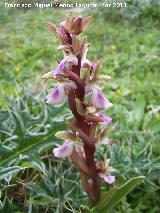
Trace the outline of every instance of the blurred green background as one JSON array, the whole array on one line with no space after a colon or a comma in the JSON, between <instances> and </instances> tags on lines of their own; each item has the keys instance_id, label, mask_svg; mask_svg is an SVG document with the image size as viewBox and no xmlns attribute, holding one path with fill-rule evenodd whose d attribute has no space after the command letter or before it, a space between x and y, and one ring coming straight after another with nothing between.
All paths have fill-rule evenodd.
<instances>
[{"instance_id":1,"label":"blurred green background","mask_svg":"<svg viewBox=\"0 0 160 213\"><path fill-rule=\"evenodd\" d=\"M63 57L56 50L58 43L54 36L47 28L45 21L51 21L58 25L64 18L66 13L70 12L74 15L94 15L94 19L90 26L83 34L87 35L90 46L88 59L93 60L103 59L103 73L112 76L112 81L102 86L107 97L114 104L113 108L106 112L113 118L112 129L109 136L115 143L108 149L102 147L96 156L100 158L106 155L111 159L111 164L117 171L117 184L122 182L126 179L139 175L146 175L145 182L138 187L118 205L111 212L116 213L160 213L160 207L160 108L159 104L160 100L159 70L160 66L160 4L158 0L127 1L127 7L117 8L94 8L80 9L74 8L70 9L48 8L41 9L35 8L28 9L20 8L5 8L3 0L0 4L0 87L1 94L0 99L0 192L0 212L4 213L13 212L21 213L28 212L46 213L91 212L86 195L84 194L79 181L79 175L69 160L65 161L53 158L52 148L57 144L62 142L53 137L55 132L65 128L63 121L64 116L71 117L66 104L59 108L46 105L44 99L46 92L53 85L52 81L47 87L42 83L41 74L56 68L56 57ZM92 3L87 0L80 3ZM107 190L105 185L102 190ZM14 2L25 2L21 0ZM70 3L75 1L65 2Z\"/></svg>"}]
</instances>

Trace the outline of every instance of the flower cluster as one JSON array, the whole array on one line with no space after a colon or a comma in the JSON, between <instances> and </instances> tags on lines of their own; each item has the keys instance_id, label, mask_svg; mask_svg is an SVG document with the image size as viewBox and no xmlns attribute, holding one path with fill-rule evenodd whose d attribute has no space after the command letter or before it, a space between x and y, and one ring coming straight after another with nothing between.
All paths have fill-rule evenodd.
<instances>
[{"instance_id":1,"label":"flower cluster","mask_svg":"<svg viewBox=\"0 0 160 213\"><path fill-rule=\"evenodd\" d=\"M93 17L89 16L85 18L80 17L74 17L67 15L64 21L57 28L52 22L47 22L48 27L55 35L59 39L61 43L57 50L63 52L63 59L59 61L58 65L54 70L44 74L41 78L48 79L53 79L57 81L57 84L46 97L46 103L55 105L62 103L67 96L68 99L69 107L73 115L73 122L65 122L71 131L58 131L55 136L65 141L62 145L53 150L54 155L58 158L70 157L73 162L80 171L82 184L85 190L93 202L97 202L100 195L100 182L104 181L111 185L115 181L115 177L110 174L115 171L109 166L109 160L101 161L95 160L95 152L101 144L106 145L112 144L112 141L106 136L108 129L107 125L113 120L106 115L101 113L100 110L110 108L112 105L104 95L99 85L100 81L106 81L110 80L110 76L102 75L99 73L102 66L101 60L96 63L90 61L87 57L89 46L89 44L86 37L82 38L79 35L87 28Z\"/></svg>"}]
</instances>

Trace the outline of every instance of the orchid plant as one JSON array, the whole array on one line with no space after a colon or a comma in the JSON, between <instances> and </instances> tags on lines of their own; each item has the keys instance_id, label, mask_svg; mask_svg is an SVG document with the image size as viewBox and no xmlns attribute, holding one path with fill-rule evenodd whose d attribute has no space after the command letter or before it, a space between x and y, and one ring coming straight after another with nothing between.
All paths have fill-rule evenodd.
<instances>
[{"instance_id":1,"label":"orchid plant","mask_svg":"<svg viewBox=\"0 0 160 213\"><path fill-rule=\"evenodd\" d=\"M93 203L97 203L100 197L100 188L101 182L106 182L106 184L113 184L115 181L115 176L113 175L114 169L109 166L109 159L105 159L102 161L95 160L95 152L102 144L108 146L112 144L112 141L106 136L108 129L108 124L113 120L111 118L101 112L101 110L111 108L112 104L104 95L99 85L99 81L107 81L111 79L110 76L99 74L102 66L102 62L100 59L97 63L90 61L87 57L89 47L89 44L86 37L80 37L80 35L89 25L93 18L93 16L89 16L83 19L82 16L74 17L67 15L64 21L60 23L59 28L51 22L46 22L49 28L59 40L61 43L57 50L63 52L64 58L60 61L58 61L58 66L54 70L44 74L41 78L46 79L53 79L57 81L57 84L46 97L46 103L55 105L62 103L67 96L68 100L68 104L73 116L73 121L65 121L70 130L66 131L58 131L55 136L61 139L65 142L53 150L55 157L60 158L69 157L79 170L82 184L85 191L91 199Z\"/></svg>"}]
</instances>

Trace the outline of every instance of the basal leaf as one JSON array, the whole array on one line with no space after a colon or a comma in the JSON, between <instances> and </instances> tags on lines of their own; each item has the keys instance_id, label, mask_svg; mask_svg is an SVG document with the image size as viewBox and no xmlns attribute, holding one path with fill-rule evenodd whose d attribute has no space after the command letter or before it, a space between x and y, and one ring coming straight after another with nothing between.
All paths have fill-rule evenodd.
<instances>
[{"instance_id":1,"label":"basal leaf","mask_svg":"<svg viewBox=\"0 0 160 213\"><path fill-rule=\"evenodd\" d=\"M116 188L114 188L109 191L105 193L104 193L102 198L99 202L96 207L97 211L103 213L107 213L117 204L122 200L122 198L129 194L132 190L144 180L144 176L138 176L140 177L136 177L132 178L125 183L121 186Z\"/></svg>"},{"instance_id":2,"label":"basal leaf","mask_svg":"<svg viewBox=\"0 0 160 213\"><path fill-rule=\"evenodd\" d=\"M19 155L31 152L32 151L37 148L37 147L41 145L42 146L49 142L53 141L54 144L54 136L57 131L62 128L63 128L63 124L59 124L61 123L57 124L56 125L53 130L48 131L46 134L47 135L39 135L34 137L33 135L32 137L30 136L25 138L24 141L19 143L19 147L16 149L12 151L14 152L7 153L4 155L2 155L2 160L1 158L0 166L1 166L5 165L13 160L16 160L17 157L19 157Z\"/></svg>"},{"instance_id":3,"label":"basal leaf","mask_svg":"<svg viewBox=\"0 0 160 213\"><path fill-rule=\"evenodd\" d=\"M99 202L96 207L98 210L105 209L108 204L112 198L115 193L116 193L117 189L117 187L111 189L107 192L105 192L101 194L101 197Z\"/></svg>"}]
</instances>

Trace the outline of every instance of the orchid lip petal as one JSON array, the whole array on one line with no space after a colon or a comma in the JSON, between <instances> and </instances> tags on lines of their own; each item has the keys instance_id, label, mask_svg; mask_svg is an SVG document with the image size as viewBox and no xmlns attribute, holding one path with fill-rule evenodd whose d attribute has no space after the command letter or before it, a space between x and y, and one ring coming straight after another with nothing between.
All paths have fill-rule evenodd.
<instances>
[{"instance_id":1,"label":"orchid lip petal","mask_svg":"<svg viewBox=\"0 0 160 213\"><path fill-rule=\"evenodd\" d=\"M53 72L53 76L57 75L58 74L62 71L63 71L66 61L65 57L59 64L55 70Z\"/></svg>"},{"instance_id":2,"label":"orchid lip petal","mask_svg":"<svg viewBox=\"0 0 160 213\"><path fill-rule=\"evenodd\" d=\"M96 68L96 64L91 62L90 60L86 59L82 61L81 64L81 68L91 68L91 67L95 69Z\"/></svg>"},{"instance_id":3,"label":"orchid lip petal","mask_svg":"<svg viewBox=\"0 0 160 213\"><path fill-rule=\"evenodd\" d=\"M100 109L106 109L110 108L113 104L108 101L105 97L105 96L102 92L97 84L91 83L92 84L87 84L89 85L85 86L85 93L87 93L92 92L91 99L91 103L95 108Z\"/></svg>"},{"instance_id":4,"label":"orchid lip petal","mask_svg":"<svg viewBox=\"0 0 160 213\"><path fill-rule=\"evenodd\" d=\"M113 184L115 181L115 176L109 175L104 176L103 178L105 181L106 182L109 184Z\"/></svg>"},{"instance_id":5,"label":"orchid lip petal","mask_svg":"<svg viewBox=\"0 0 160 213\"><path fill-rule=\"evenodd\" d=\"M82 61L81 66L83 68L87 68L92 66L92 63L87 59L86 59Z\"/></svg>"},{"instance_id":6,"label":"orchid lip petal","mask_svg":"<svg viewBox=\"0 0 160 213\"><path fill-rule=\"evenodd\" d=\"M63 158L67 157L71 155L73 151L73 143L68 141L65 141L64 144L63 144L57 148L54 148L53 151L54 155L58 158Z\"/></svg>"},{"instance_id":7,"label":"orchid lip petal","mask_svg":"<svg viewBox=\"0 0 160 213\"><path fill-rule=\"evenodd\" d=\"M106 99L104 95L100 90L95 89L93 90L92 91L91 102L93 106L97 107L95 108L101 109L106 108L106 109L111 107L112 105L112 103L111 103Z\"/></svg>"},{"instance_id":8,"label":"orchid lip petal","mask_svg":"<svg viewBox=\"0 0 160 213\"><path fill-rule=\"evenodd\" d=\"M65 92L66 90L69 91L71 89L77 89L77 86L75 82L71 81L67 82L58 84L55 88L54 86L53 90L46 96L46 102L50 104L59 104L64 100L65 96Z\"/></svg>"},{"instance_id":9,"label":"orchid lip petal","mask_svg":"<svg viewBox=\"0 0 160 213\"><path fill-rule=\"evenodd\" d=\"M110 123L112 120L112 118L105 115L101 113L96 113L96 115L100 117L105 121L101 122L102 125L106 125Z\"/></svg>"},{"instance_id":10,"label":"orchid lip petal","mask_svg":"<svg viewBox=\"0 0 160 213\"><path fill-rule=\"evenodd\" d=\"M63 84L60 84L54 88L53 89L46 97L46 102L49 104L59 104L63 101L65 97L65 93Z\"/></svg>"},{"instance_id":11,"label":"orchid lip petal","mask_svg":"<svg viewBox=\"0 0 160 213\"><path fill-rule=\"evenodd\" d=\"M63 60L62 60L54 71L51 72L53 72L53 76L57 75L58 74L62 71L64 70L66 64L70 63L70 64L74 65L78 65L78 60L76 56L72 54L65 56Z\"/></svg>"},{"instance_id":12,"label":"orchid lip petal","mask_svg":"<svg viewBox=\"0 0 160 213\"><path fill-rule=\"evenodd\" d=\"M95 69L97 65L95 64L97 63L92 63L92 67Z\"/></svg>"}]
</instances>

